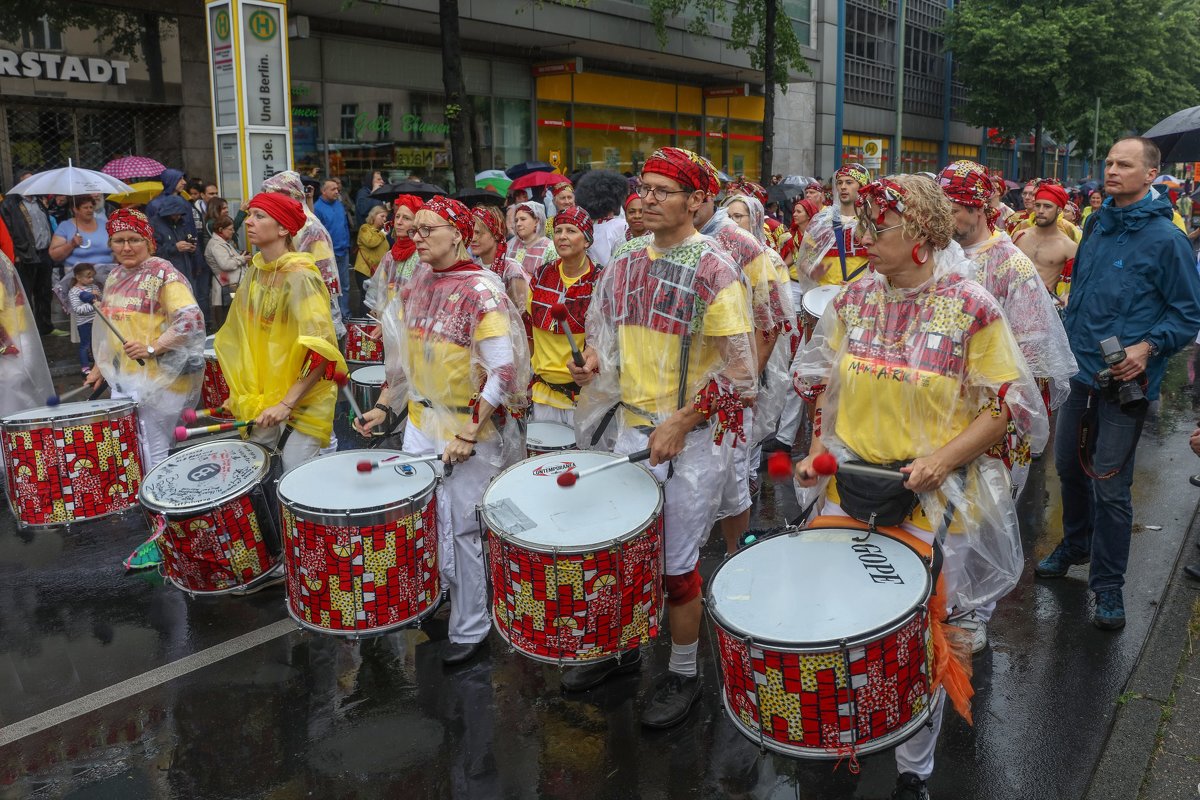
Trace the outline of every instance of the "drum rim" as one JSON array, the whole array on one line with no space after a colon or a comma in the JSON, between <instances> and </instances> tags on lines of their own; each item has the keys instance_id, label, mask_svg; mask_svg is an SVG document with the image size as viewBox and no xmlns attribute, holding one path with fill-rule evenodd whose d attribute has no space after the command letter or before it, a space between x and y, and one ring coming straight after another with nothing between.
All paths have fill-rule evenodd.
<instances>
[{"instance_id":1,"label":"drum rim","mask_svg":"<svg viewBox=\"0 0 1200 800\"><path fill-rule=\"evenodd\" d=\"M838 286L817 286L805 291L801 299L801 308L804 313L813 318L819 318L807 306L804 302L805 297L813 293L830 294L830 298L827 302L826 309L829 303L834 299L840 291L842 287Z\"/></svg>"},{"instance_id":2,"label":"drum rim","mask_svg":"<svg viewBox=\"0 0 1200 800\"><path fill-rule=\"evenodd\" d=\"M353 385L368 388L378 388L383 386L387 381L386 370L382 362L378 363L368 363L358 367L350 371L350 380ZM380 381L376 383L363 380L359 380L355 378L356 374L367 369L376 369L383 370Z\"/></svg>"},{"instance_id":3,"label":"drum rim","mask_svg":"<svg viewBox=\"0 0 1200 800\"><path fill-rule=\"evenodd\" d=\"M537 444L534 446L547 449L533 451L542 454L553 452L559 452L567 450L579 450L577 439L574 438L570 444L559 446L555 445ZM574 432L574 428L566 424L548 420L532 420L526 424L526 449L531 450L528 434L529 428L534 425L549 425L562 428Z\"/></svg>"},{"instance_id":4,"label":"drum rim","mask_svg":"<svg viewBox=\"0 0 1200 800\"><path fill-rule=\"evenodd\" d=\"M516 535L500 531L493 527L485 502L488 492L497 481L529 459L525 459L514 464L494 476L485 488L477 508L486 532L497 536L504 541L518 545L523 549L542 554L578 554L592 552L609 545L623 545L632 539L645 533L651 524L662 517L665 499L662 485L653 474L639 465L631 465L641 470L658 488L658 500L653 514L641 523L637 529L620 537L583 545L564 547L552 547L525 542ZM609 455L619 458L616 454L598 451L573 448L566 450L555 450L541 455L560 455L573 452Z\"/></svg>"},{"instance_id":5,"label":"drum rim","mask_svg":"<svg viewBox=\"0 0 1200 800\"><path fill-rule=\"evenodd\" d=\"M428 497L435 492L439 482L439 477L433 469L432 481L419 492L400 500L395 500L379 505L353 509L338 509L314 506L292 500L283 494L284 480L293 472L322 459L314 459L299 465L281 475L277 484L276 491L278 502L292 514L300 516L307 521L318 521L313 518L351 520L372 514L382 514L399 509L408 504L424 506L428 501ZM384 449L377 449L372 451L376 457L389 457L393 455L401 455L415 458L419 455L398 450ZM344 453L355 453L362 455L362 451L340 451L336 455Z\"/></svg>"},{"instance_id":6,"label":"drum rim","mask_svg":"<svg viewBox=\"0 0 1200 800\"><path fill-rule=\"evenodd\" d=\"M169 518L190 517L197 512L215 508L242 497L262 485L272 472L277 453L273 450L259 443L246 440L217 440L208 442L201 442L170 455L143 476L137 499L140 504L149 510ZM149 479L172 458L197 447L207 447L230 444L250 445L262 451L266 457L253 483L206 501L202 504L165 508L144 496Z\"/></svg>"},{"instance_id":7,"label":"drum rim","mask_svg":"<svg viewBox=\"0 0 1200 800\"><path fill-rule=\"evenodd\" d=\"M929 616L929 602L933 592L932 578L927 565L924 574L924 586L921 598L890 621L850 637L799 643L756 637L736 626L720 613L712 595L719 572L735 559L736 554L723 560L709 578L704 597L704 606L712 622L728 634L742 641L763 645L782 652L809 654L836 652L852 647L868 643L895 632L910 622L919 611L923 610ZM838 530L861 534L867 532L856 528L827 525L819 528L810 528L788 533L783 533L760 540L759 544L783 536L798 536L811 531ZM884 531L875 531L873 535L880 535L908 549L925 565L925 560L916 549L907 543L889 536Z\"/></svg>"},{"instance_id":8,"label":"drum rim","mask_svg":"<svg viewBox=\"0 0 1200 800\"><path fill-rule=\"evenodd\" d=\"M128 411L136 412L138 405L134 400L125 398L117 399L108 398L89 401L78 401L82 403L97 403L112 404L107 410L91 410L74 414L64 414L57 416L47 416L14 420L15 416L26 414L37 408L52 409L50 408L65 409L78 403L66 403L56 406L42 406L9 415L0 419L0 429L6 432L12 430L30 430L44 427L45 423L54 423L68 421L74 424L85 424L101 421L115 421L126 417Z\"/></svg>"}]
</instances>

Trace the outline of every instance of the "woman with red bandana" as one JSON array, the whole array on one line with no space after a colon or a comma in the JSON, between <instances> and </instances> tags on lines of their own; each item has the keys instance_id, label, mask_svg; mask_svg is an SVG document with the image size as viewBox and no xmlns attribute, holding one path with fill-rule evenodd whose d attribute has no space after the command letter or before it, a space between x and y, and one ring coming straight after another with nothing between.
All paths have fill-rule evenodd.
<instances>
[{"instance_id":1,"label":"woman with red bandana","mask_svg":"<svg viewBox=\"0 0 1200 800\"><path fill-rule=\"evenodd\" d=\"M493 206L480 206L471 209L474 220L474 233L470 243L469 249L476 262L490 270L504 283L507 293L517 308L525 308L528 296L528 282L520 266L507 257L507 245L504 235L504 219L499 209Z\"/></svg>"},{"instance_id":2,"label":"woman with red bandana","mask_svg":"<svg viewBox=\"0 0 1200 800\"><path fill-rule=\"evenodd\" d=\"M423 201L414 195L399 195L394 202L393 233L394 243L388 254L384 256L369 283L365 302L369 310L378 316L393 299L400 284L411 276L419 261L411 234L416 212L422 207Z\"/></svg>"},{"instance_id":3,"label":"woman with red bandana","mask_svg":"<svg viewBox=\"0 0 1200 800\"><path fill-rule=\"evenodd\" d=\"M648 234L644 219L644 208L642 199L637 193L631 193L624 202L624 209L627 225L626 239L630 240Z\"/></svg>"},{"instance_id":4,"label":"woman with red bandana","mask_svg":"<svg viewBox=\"0 0 1200 800\"><path fill-rule=\"evenodd\" d=\"M333 377L347 368L339 349L324 283L311 255L296 251L293 238L306 224L304 209L298 201L280 194L262 193L247 203L246 231L249 242L258 248L231 306L226 323L216 335L214 347L230 390L226 408L238 420L253 420L255 424L245 437L279 451L284 472L314 457L330 443L337 392Z\"/></svg>"},{"instance_id":5,"label":"woman with red bandana","mask_svg":"<svg viewBox=\"0 0 1200 800\"><path fill-rule=\"evenodd\" d=\"M575 191L572 182L564 177L561 181L550 187L549 191L555 210L555 215L576 205ZM554 217L550 216L546 222L546 235L553 239Z\"/></svg>"},{"instance_id":6,"label":"woman with red bandana","mask_svg":"<svg viewBox=\"0 0 1200 800\"><path fill-rule=\"evenodd\" d=\"M437 490L439 561L442 577L449 583L451 602L449 642L441 657L446 665L464 663L477 655L489 632L481 533L475 510L489 481L503 468L525 457L524 428L517 419L528 406L529 354L523 323L496 276L470 260L466 248L473 235L475 217L459 201L435 196L416 214L414 234L421 263L382 316L385 346L385 368L390 386L403 381L408 387L408 419L402 447L406 452L422 455L440 454L447 471ZM356 428L365 435L389 416L386 393L377 406L356 422Z\"/></svg>"},{"instance_id":7,"label":"woman with red bandana","mask_svg":"<svg viewBox=\"0 0 1200 800\"><path fill-rule=\"evenodd\" d=\"M583 208L576 206L559 213L555 219L555 246L560 258L543 265L531 283L527 308L532 324L532 420L556 422L573 426L576 401L580 387L572 378L566 363L573 358L563 326L569 327L579 348L585 347L585 321L598 271L586 253L592 241L593 228L591 218ZM567 319L560 323L551 313L556 303L566 307Z\"/></svg>"}]
</instances>

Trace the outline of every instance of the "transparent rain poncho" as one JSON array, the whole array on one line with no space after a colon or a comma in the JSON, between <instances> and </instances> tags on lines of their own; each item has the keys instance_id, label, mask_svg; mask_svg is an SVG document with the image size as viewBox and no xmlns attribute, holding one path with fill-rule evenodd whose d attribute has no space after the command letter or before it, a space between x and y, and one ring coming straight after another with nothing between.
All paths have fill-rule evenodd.
<instances>
[{"instance_id":1,"label":"transparent rain poncho","mask_svg":"<svg viewBox=\"0 0 1200 800\"><path fill-rule=\"evenodd\" d=\"M287 423L298 432L314 437L326 447L330 439L338 390L327 365L343 373L348 369L338 348L326 288L310 254L289 251L273 262L265 262L260 252L253 257L234 299L226 321L215 337L214 348L230 391L226 407L237 420L251 420L283 399L288 390L312 367L310 352L323 358L327 374L298 401Z\"/></svg>"},{"instance_id":2,"label":"transparent rain poncho","mask_svg":"<svg viewBox=\"0 0 1200 800\"><path fill-rule=\"evenodd\" d=\"M517 210L532 213L537 219L536 229L539 233L538 237L528 244L519 238L515 239L510 251L509 257L520 265L529 281L534 277L542 264L558 258L556 250L551 239L543 234L546 224L545 208L536 202L527 202L518 205Z\"/></svg>"},{"instance_id":3,"label":"transparent rain poncho","mask_svg":"<svg viewBox=\"0 0 1200 800\"><path fill-rule=\"evenodd\" d=\"M738 269L713 240L698 233L664 252L655 249L652 237L640 237L618 247L594 289L585 325L590 346L599 357L599 373L580 393L575 418L578 439L585 447L611 439L627 427L656 426L682 407L695 405L699 395L715 421L714 438L740 434L742 401L754 401L758 390L754 334L747 288Z\"/></svg>"},{"instance_id":4,"label":"transparent rain poncho","mask_svg":"<svg viewBox=\"0 0 1200 800\"><path fill-rule=\"evenodd\" d=\"M1069 380L1079 371L1055 304L1031 261L1024 254L1005 234L994 232L990 238L966 250L965 255L975 270L967 275L980 283L997 299L1006 316L1011 330L1034 378L1045 384L1050 410L1059 407L1070 392Z\"/></svg>"},{"instance_id":5,"label":"transparent rain poncho","mask_svg":"<svg viewBox=\"0 0 1200 800\"><path fill-rule=\"evenodd\" d=\"M203 378L205 329L202 315L187 280L166 260L151 256L134 268L119 266L110 272L101 295L93 307L108 318L127 341L156 345L159 351L142 366L128 357L116 335L98 318L93 325L93 349L96 363L106 381L117 391L134 397L140 404L151 404L166 410L195 406Z\"/></svg>"},{"instance_id":6,"label":"transparent rain poncho","mask_svg":"<svg viewBox=\"0 0 1200 800\"><path fill-rule=\"evenodd\" d=\"M45 405L49 396L54 392L48 366L31 310L15 267L5 254L0 253L0 385L4 386L0 394L0 417ZM4 468L0 464L0 476Z\"/></svg>"},{"instance_id":7,"label":"transparent rain poncho","mask_svg":"<svg viewBox=\"0 0 1200 800\"><path fill-rule=\"evenodd\" d=\"M859 279L870 272L864 249L854 241L853 232L857 224L857 218L841 216L837 206L829 206L817 214L810 222L797 249L794 264L802 280L804 276L815 283L825 285L841 285ZM835 215L840 216L846 262L844 276L837 253L836 244Z\"/></svg>"},{"instance_id":8,"label":"transparent rain poncho","mask_svg":"<svg viewBox=\"0 0 1200 800\"><path fill-rule=\"evenodd\" d=\"M980 412L998 414L1006 407L1019 434L1040 450L1049 436L1045 405L996 300L976 283L962 276L961 248L936 251L934 276L918 289L897 289L876 272L845 288L828 307L810 342L801 347L791 369L796 389L805 397L822 396L821 442L841 461L858 459L877 464L895 464L931 454L967 428ZM949 476L939 491L922 493L912 523L929 531L938 531L949 503L955 512L945 542L947 561L958 564L959 576L947 608L973 609L1004 596L1016 583L1023 565L1018 525L1008 472L1001 461L984 454ZM827 493L836 502L835 484L825 477L814 488L798 490L802 506Z\"/></svg>"},{"instance_id":9,"label":"transparent rain poncho","mask_svg":"<svg viewBox=\"0 0 1200 800\"><path fill-rule=\"evenodd\" d=\"M519 313L493 272L466 261L439 272L422 262L382 315L386 374L391 396L400 397L407 388L409 421L433 442L438 453L475 417L480 398L496 406L496 411L477 433L480 442L502 437L495 467L504 466L525 458L523 415L529 404L530 358L524 325Z\"/></svg>"},{"instance_id":10,"label":"transparent rain poncho","mask_svg":"<svg viewBox=\"0 0 1200 800\"><path fill-rule=\"evenodd\" d=\"M406 259L397 262L390 249L381 260L376 270L367 283L367 289L364 301L365 305L378 316L395 297L400 285L411 277L419 263L419 256L415 251Z\"/></svg>"},{"instance_id":11,"label":"transparent rain poncho","mask_svg":"<svg viewBox=\"0 0 1200 800\"><path fill-rule=\"evenodd\" d=\"M765 346L765 337L775 332L778 336L767 362L760 374L760 387L753 414L754 428L749 441L757 443L774 434L775 428L791 388L790 367L794 351L792 337L796 334L795 316L789 284L788 270L778 253L768 245L764 225L765 211L757 198L735 194L725 201L726 206L735 200L746 205L750 216L751 232L744 231L727 217L725 208L718 210L713 219L723 216L724 220L718 223L711 234L736 264L740 264L751 287L752 314L757 334L755 341L756 349Z\"/></svg>"}]
</instances>

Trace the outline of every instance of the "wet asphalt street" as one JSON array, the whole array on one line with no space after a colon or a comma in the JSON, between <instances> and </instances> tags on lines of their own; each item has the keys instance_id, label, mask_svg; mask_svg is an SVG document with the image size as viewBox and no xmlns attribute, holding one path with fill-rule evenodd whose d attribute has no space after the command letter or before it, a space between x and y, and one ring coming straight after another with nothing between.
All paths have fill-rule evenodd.
<instances>
[{"instance_id":1,"label":"wet asphalt street","mask_svg":"<svg viewBox=\"0 0 1200 800\"><path fill-rule=\"evenodd\" d=\"M419 629L353 642L298 630L285 613L282 586L248 597L190 598L152 574L123 575L120 562L148 533L138 511L64 530L18 532L6 507L0 514L0 798L412 798L881 798L888 797L896 775L891 751L862 758L858 775L845 763L803 762L760 752L723 717L709 627L700 640L705 693L686 725L667 732L645 732L637 722L645 693L666 665L669 649L663 634L640 671L589 693L567 696L559 690L558 670L510 651L493 632L488 654L473 665L447 672L440 663L446 609ZM974 728L948 712L930 785L935 799L1079 798L1086 787L1196 505L1197 493L1185 480L1200 464L1186 446L1194 423L1183 356L1172 363L1161 414L1142 435L1135 486L1135 535L1126 589L1128 626L1116 635L1093 628L1084 566L1059 581L1034 581L1031 566L1060 540L1058 484L1049 456L1035 465L1020 507L1027 568L1017 589L1001 603L990 629L990 646L975 658ZM764 485L753 525L768 528L796 511L790 485ZM715 534L705 549L702 570L707 578L723 550ZM342 430L343 448L354 439Z\"/></svg>"}]
</instances>

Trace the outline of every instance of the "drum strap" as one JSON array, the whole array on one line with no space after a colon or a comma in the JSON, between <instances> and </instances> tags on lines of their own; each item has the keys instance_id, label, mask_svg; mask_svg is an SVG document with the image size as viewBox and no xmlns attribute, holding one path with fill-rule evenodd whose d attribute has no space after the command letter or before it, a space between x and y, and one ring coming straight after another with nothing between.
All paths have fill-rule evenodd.
<instances>
[{"instance_id":1,"label":"drum strap","mask_svg":"<svg viewBox=\"0 0 1200 800\"><path fill-rule=\"evenodd\" d=\"M846 253L843 224L841 218L840 210L835 209L833 213L833 226L835 233L836 247L837 247L843 283L848 283L855 279L865 270L867 265L865 264L857 269L852 274L847 274Z\"/></svg>"},{"instance_id":2,"label":"drum strap","mask_svg":"<svg viewBox=\"0 0 1200 800\"><path fill-rule=\"evenodd\" d=\"M557 392L565 396L574 403L578 396L581 389L580 385L574 382L562 384L552 383L546 380L541 376L535 373L533 377L533 382L543 384L553 391Z\"/></svg>"}]
</instances>

